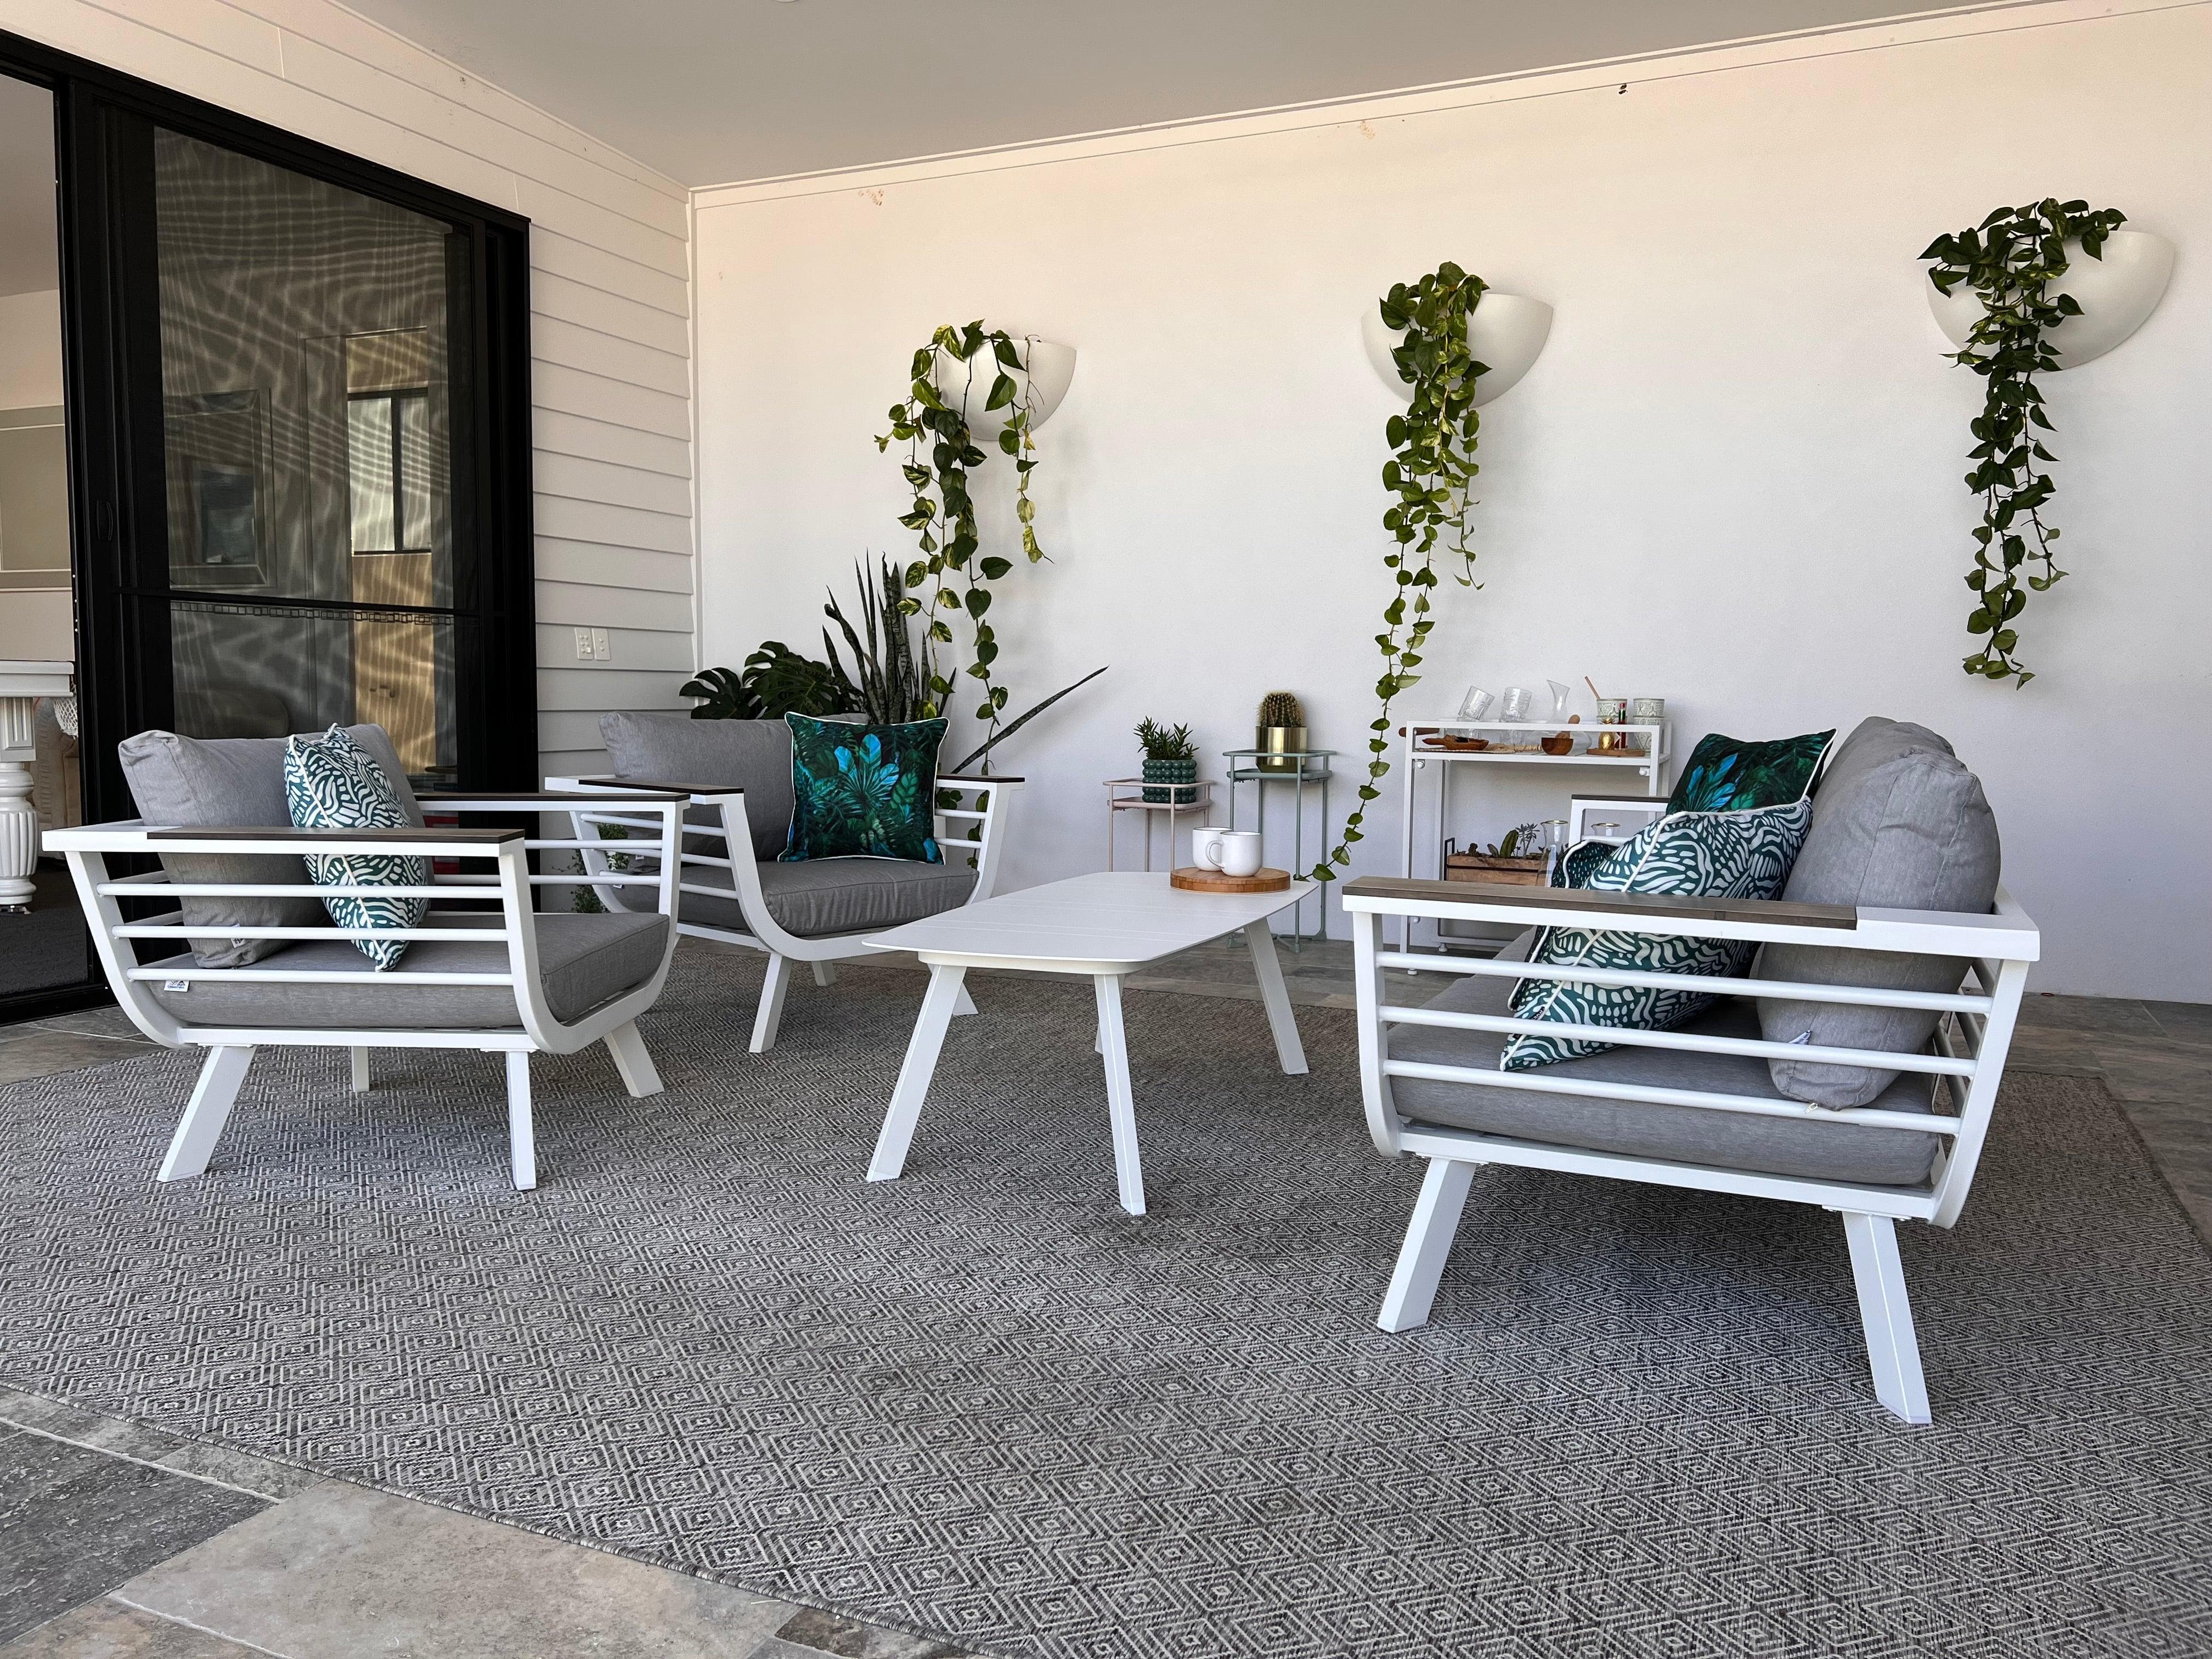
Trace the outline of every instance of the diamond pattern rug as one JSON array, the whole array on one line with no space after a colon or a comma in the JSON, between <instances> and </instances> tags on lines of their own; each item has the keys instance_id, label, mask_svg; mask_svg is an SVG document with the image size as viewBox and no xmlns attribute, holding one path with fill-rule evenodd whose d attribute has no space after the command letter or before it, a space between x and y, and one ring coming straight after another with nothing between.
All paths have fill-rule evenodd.
<instances>
[{"instance_id":1,"label":"diamond pattern rug","mask_svg":"<svg viewBox=\"0 0 2212 1659\"><path fill-rule=\"evenodd\" d=\"M902 1182L860 1181L922 987L908 972L849 969L836 988L795 988L774 1054L744 1051L758 964L687 945L647 1033L668 1092L630 1102L602 1051L538 1064L542 1188L510 1189L499 1072L486 1056L380 1052L374 1093L350 1095L341 1052L264 1051L207 1176L165 1188L150 1179L194 1070L169 1054L0 1089L0 1381L315 1469L996 1653L1038 1656L1793 1655L2143 1655L2212 1652L2212 1262L2100 1087L2079 1078L2018 1076L2008 1085L1981 1182L1958 1230L1902 1229L1937 1422L1907 1430L1872 1401L1840 1225L1821 1212L1507 1169L1480 1174L1431 1327L1392 1337L1372 1322L1419 1173L1372 1152L1359 1115L1349 1013L1301 1009L1312 1075L1280 1076L1256 1005L1163 994L1132 996L1128 1018L1152 1214L1117 1211L1088 986L993 977L975 983L981 1017L957 1021Z\"/></svg>"}]
</instances>

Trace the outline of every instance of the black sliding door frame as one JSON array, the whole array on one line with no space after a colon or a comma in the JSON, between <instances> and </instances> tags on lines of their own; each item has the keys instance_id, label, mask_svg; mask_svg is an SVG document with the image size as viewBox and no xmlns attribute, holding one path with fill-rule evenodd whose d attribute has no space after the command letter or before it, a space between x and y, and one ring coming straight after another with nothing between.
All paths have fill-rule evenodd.
<instances>
[{"instance_id":1,"label":"black sliding door frame","mask_svg":"<svg viewBox=\"0 0 2212 1659\"><path fill-rule=\"evenodd\" d=\"M466 392L453 406L452 477L457 781L462 789L510 792L538 785L527 219L256 120L0 30L0 72L46 88L54 96L63 349L84 818L91 823L136 816L114 750L131 732L173 724L170 607L173 600L224 602L218 594L171 587L152 149L157 126L398 206L449 227L451 336ZM0 999L0 1022L40 1017L110 1000L89 957L88 981ZM303 612L423 614L415 607L297 603ZM277 596L251 595L235 602L287 607Z\"/></svg>"}]
</instances>

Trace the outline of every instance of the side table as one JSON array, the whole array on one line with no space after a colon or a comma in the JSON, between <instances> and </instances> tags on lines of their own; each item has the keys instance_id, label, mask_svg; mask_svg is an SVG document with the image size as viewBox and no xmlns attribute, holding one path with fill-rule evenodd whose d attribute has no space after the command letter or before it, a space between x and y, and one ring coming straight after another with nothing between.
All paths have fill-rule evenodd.
<instances>
[{"instance_id":1,"label":"side table","mask_svg":"<svg viewBox=\"0 0 2212 1659\"><path fill-rule=\"evenodd\" d=\"M1167 866L1172 871L1176 861L1176 840L1180 817L1189 816L1194 828L1204 825L1212 808L1211 781L1202 779L1189 784L1166 784L1126 778L1103 781L1109 798L1107 869L1115 869L1115 828L1122 812L1140 812L1144 836L1145 872L1152 871L1152 826L1157 814L1166 814L1168 834ZM1166 801L1152 801L1143 798L1146 789L1170 794ZM1188 793L1189 799L1177 799Z\"/></svg>"},{"instance_id":2,"label":"side table","mask_svg":"<svg viewBox=\"0 0 2212 1659\"><path fill-rule=\"evenodd\" d=\"M1245 749L1224 751L1229 764L1228 826L1237 829L1240 783L1252 783L1255 793L1254 826L1265 834L1267 784L1291 785L1292 798L1292 854L1287 868L1302 879L1307 869L1303 850L1304 793L1309 785L1317 786L1320 815L1318 845L1327 848L1329 825L1329 787L1335 750L1279 751ZM1314 937L1326 937L1327 905L1324 890L1316 884L1312 895L1319 905ZM1293 950L1303 950L1303 901L1291 908ZM1285 767L1262 765L1262 759L1290 763Z\"/></svg>"}]
</instances>

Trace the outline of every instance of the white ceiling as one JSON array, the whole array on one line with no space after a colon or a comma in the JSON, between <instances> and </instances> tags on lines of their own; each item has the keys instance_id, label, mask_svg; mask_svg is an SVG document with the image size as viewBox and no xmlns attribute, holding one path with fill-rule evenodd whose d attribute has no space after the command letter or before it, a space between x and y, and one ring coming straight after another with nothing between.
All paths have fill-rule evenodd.
<instances>
[{"instance_id":1,"label":"white ceiling","mask_svg":"<svg viewBox=\"0 0 2212 1659\"><path fill-rule=\"evenodd\" d=\"M1927 10L1980 9L1887 0L349 0L356 9L690 185L708 185L1449 82Z\"/></svg>"},{"instance_id":2,"label":"white ceiling","mask_svg":"<svg viewBox=\"0 0 2212 1659\"><path fill-rule=\"evenodd\" d=\"M58 287L54 160L55 116L52 94L43 88L0 75L0 296L52 289Z\"/></svg>"}]
</instances>

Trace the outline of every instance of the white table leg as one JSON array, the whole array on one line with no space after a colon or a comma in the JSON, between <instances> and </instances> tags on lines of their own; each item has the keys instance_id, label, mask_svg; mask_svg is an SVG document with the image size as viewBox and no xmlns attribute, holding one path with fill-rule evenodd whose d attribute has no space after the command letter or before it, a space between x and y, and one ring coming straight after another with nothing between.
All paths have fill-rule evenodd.
<instances>
[{"instance_id":1,"label":"white table leg","mask_svg":"<svg viewBox=\"0 0 2212 1659\"><path fill-rule=\"evenodd\" d=\"M1305 1074L1308 1066L1268 921L1264 919L1248 924L1244 931L1282 1070L1287 1075Z\"/></svg>"},{"instance_id":2,"label":"white table leg","mask_svg":"<svg viewBox=\"0 0 2212 1659\"><path fill-rule=\"evenodd\" d=\"M1094 977L1099 1042L1103 1059L1120 1204L1127 1214L1141 1216L1146 1212L1121 1000L1121 975L1101 975Z\"/></svg>"},{"instance_id":3,"label":"white table leg","mask_svg":"<svg viewBox=\"0 0 2212 1659\"><path fill-rule=\"evenodd\" d=\"M961 996L966 968L933 963L930 981L866 1176L871 1182L896 1179L901 1175L917 1121L954 1009Z\"/></svg>"}]
</instances>

